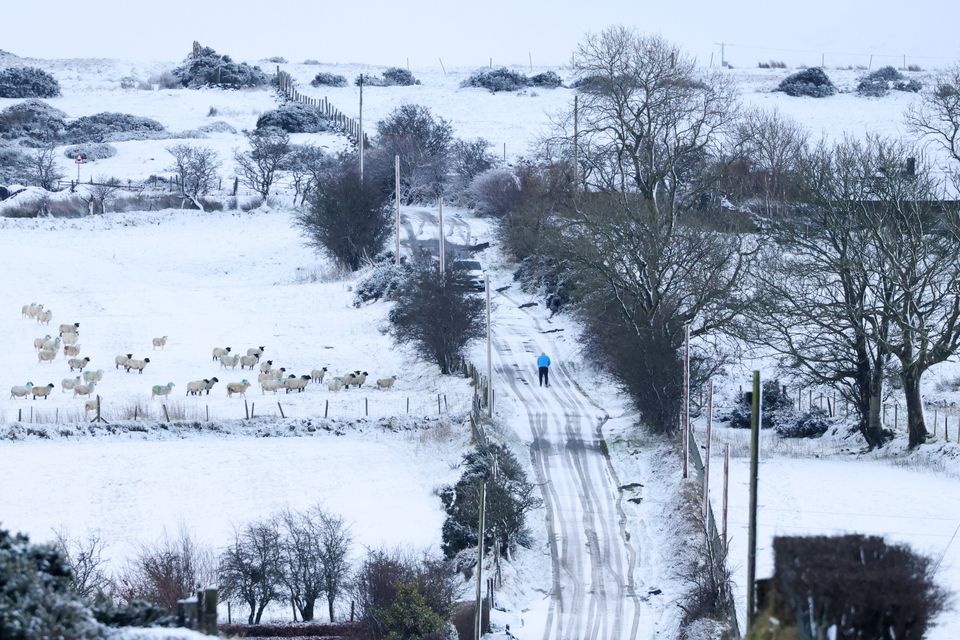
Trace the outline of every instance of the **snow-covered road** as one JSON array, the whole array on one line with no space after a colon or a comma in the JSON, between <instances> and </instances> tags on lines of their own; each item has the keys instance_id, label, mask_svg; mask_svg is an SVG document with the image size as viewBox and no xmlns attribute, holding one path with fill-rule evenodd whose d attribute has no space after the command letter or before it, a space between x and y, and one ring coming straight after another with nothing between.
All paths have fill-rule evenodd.
<instances>
[{"instance_id":1,"label":"snow-covered road","mask_svg":"<svg viewBox=\"0 0 960 640\"><path fill-rule=\"evenodd\" d=\"M616 479L600 446L599 427L607 414L580 389L564 364L562 347L548 337L536 316L515 312L498 313L493 333L495 386L526 412L513 426L519 437L530 444L531 464L544 501L552 577L549 596L527 613L523 632L514 631L515 636L558 640L644 637L649 625L642 619L653 615L647 604L637 597L634 574L639 551L630 543ZM542 350L554 357L549 388L539 387L535 359ZM517 303L502 294L499 306L502 311L519 307Z\"/></svg>"}]
</instances>

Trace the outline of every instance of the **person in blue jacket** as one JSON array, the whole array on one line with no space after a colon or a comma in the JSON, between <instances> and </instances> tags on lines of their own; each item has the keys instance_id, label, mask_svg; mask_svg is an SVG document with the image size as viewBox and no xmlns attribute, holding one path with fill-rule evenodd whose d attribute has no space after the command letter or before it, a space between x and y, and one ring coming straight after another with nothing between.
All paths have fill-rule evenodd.
<instances>
[{"instance_id":1,"label":"person in blue jacket","mask_svg":"<svg viewBox=\"0 0 960 640\"><path fill-rule=\"evenodd\" d=\"M541 387L545 386L549 388L549 367L551 363L550 358L542 351L537 360L537 364L539 372L539 382Z\"/></svg>"}]
</instances>

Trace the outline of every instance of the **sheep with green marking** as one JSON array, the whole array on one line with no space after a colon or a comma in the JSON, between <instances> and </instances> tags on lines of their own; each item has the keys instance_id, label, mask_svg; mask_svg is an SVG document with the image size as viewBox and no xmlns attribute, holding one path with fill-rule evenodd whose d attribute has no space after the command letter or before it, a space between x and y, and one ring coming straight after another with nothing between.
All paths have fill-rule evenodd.
<instances>
[{"instance_id":1,"label":"sheep with green marking","mask_svg":"<svg viewBox=\"0 0 960 640\"><path fill-rule=\"evenodd\" d=\"M165 385L154 385L152 388L151 399L158 397L164 397L169 396L174 386L175 386L173 382L169 382Z\"/></svg>"}]
</instances>

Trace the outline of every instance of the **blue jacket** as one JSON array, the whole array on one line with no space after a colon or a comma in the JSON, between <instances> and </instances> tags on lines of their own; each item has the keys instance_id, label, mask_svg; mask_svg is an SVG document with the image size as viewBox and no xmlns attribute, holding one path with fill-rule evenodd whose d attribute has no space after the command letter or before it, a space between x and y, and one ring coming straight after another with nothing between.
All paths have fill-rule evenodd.
<instances>
[{"instance_id":1,"label":"blue jacket","mask_svg":"<svg viewBox=\"0 0 960 640\"><path fill-rule=\"evenodd\" d=\"M549 367L551 363L550 359L547 355L543 354L538 357L537 362L537 367Z\"/></svg>"}]
</instances>

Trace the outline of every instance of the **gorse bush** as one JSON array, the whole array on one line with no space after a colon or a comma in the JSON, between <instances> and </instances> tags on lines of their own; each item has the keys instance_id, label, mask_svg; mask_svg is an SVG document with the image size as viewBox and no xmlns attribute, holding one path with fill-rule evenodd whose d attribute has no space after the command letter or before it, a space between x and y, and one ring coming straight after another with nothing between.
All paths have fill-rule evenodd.
<instances>
[{"instance_id":1,"label":"gorse bush","mask_svg":"<svg viewBox=\"0 0 960 640\"><path fill-rule=\"evenodd\" d=\"M922 88L922 83L916 80L908 78L892 66L885 66L863 77L857 87L858 94L868 97L881 97L887 95L890 91L919 92Z\"/></svg>"},{"instance_id":2,"label":"gorse bush","mask_svg":"<svg viewBox=\"0 0 960 640\"><path fill-rule=\"evenodd\" d=\"M55 78L44 70L34 67L11 67L0 71L0 98L51 98L61 95L59 84Z\"/></svg>"},{"instance_id":3,"label":"gorse bush","mask_svg":"<svg viewBox=\"0 0 960 640\"><path fill-rule=\"evenodd\" d=\"M86 160L91 161L109 158L115 156L117 151L115 147L109 144L103 143L86 143L82 144L68 146L64 151L63 155L68 158L75 159L78 154L81 154Z\"/></svg>"},{"instance_id":4,"label":"gorse bush","mask_svg":"<svg viewBox=\"0 0 960 640\"><path fill-rule=\"evenodd\" d=\"M347 79L342 75L324 72L318 72L310 84L315 87L323 86L338 87L347 87Z\"/></svg>"},{"instance_id":5,"label":"gorse bush","mask_svg":"<svg viewBox=\"0 0 960 640\"><path fill-rule=\"evenodd\" d=\"M478 70L461 83L461 87L475 87L488 89L492 92L513 91L523 89L530 85L530 81L524 74L510 70L505 67Z\"/></svg>"},{"instance_id":6,"label":"gorse bush","mask_svg":"<svg viewBox=\"0 0 960 640\"><path fill-rule=\"evenodd\" d=\"M178 78L182 86L189 88L198 88L208 86L227 88L238 88L264 86L268 81L268 76L257 66L252 66L245 63L236 63L227 55L220 55L213 49L209 47L198 47L196 51L191 53L184 61L182 65L172 71L173 75Z\"/></svg>"},{"instance_id":7,"label":"gorse bush","mask_svg":"<svg viewBox=\"0 0 960 640\"><path fill-rule=\"evenodd\" d=\"M834 95L837 91L836 87L823 70L817 67L812 67L793 74L784 79L775 90L783 92L792 97L799 97L804 96L808 97L821 98Z\"/></svg>"},{"instance_id":8,"label":"gorse bush","mask_svg":"<svg viewBox=\"0 0 960 640\"><path fill-rule=\"evenodd\" d=\"M359 86L362 75L364 85L371 86L408 86L420 84L420 81L415 78L411 72L405 69L397 67L391 67L384 71L381 76L373 76L366 74L362 74L355 78L354 84Z\"/></svg>"},{"instance_id":9,"label":"gorse bush","mask_svg":"<svg viewBox=\"0 0 960 640\"><path fill-rule=\"evenodd\" d=\"M793 411L793 402L778 379L773 379L762 382L761 403L761 428L772 428L781 420L784 415ZM751 428L751 400L746 392L737 397L737 403L731 411L728 418L730 427L747 429Z\"/></svg>"},{"instance_id":10,"label":"gorse bush","mask_svg":"<svg viewBox=\"0 0 960 640\"><path fill-rule=\"evenodd\" d=\"M109 112L104 112L88 116L83 116L67 124L65 130L65 137L71 144L78 144L92 142L100 143L104 142L154 138L165 130L162 124L153 119L129 114Z\"/></svg>"},{"instance_id":11,"label":"gorse bush","mask_svg":"<svg viewBox=\"0 0 960 640\"><path fill-rule=\"evenodd\" d=\"M405 261L398 266L391 255L377 262L366 276L359 280L355 288L354 306L359 307L362 303L383 300L395 300L404 281L409 275L410 270Z\"/></svg>"},{"instance_id":12,"label":"gorse bush","mask_svg":"<svg viewBox=\"0 0 960 640\"><path fill-rule=\"evenodd\" d=\"M265 113L258 118L256 126L258 129L273 127L291 133L314 133L327 131L331 129L332 125L331 121L325 118L319 109L297 102L286 102L276 109Z\"/></svg>"},{"instance_id":13,"label":"gorse bush","mask_svg":"<svg viewBox=\"0 0 960 640\"><path fill-rule=\"evenodd\" d=\"M533 76L529 78L529 81L532 86L543 88L557 88L562 86L562 81L558 74L552 71L548 71Z\"/></svg>"},{"instance_id":14,"label":"gorse bush","mask_svg":"<svg viewBox=\"0 0 960 640\"><path fill-rule=\"evenodd\" d=\"M23 183L27 182L27 175L29 171L30 159L26 153L21 148L12 146L0 145L0 184L8 185L14 183ZM10 216L9 209L3 215Z\"/></svg>"},{"instance_id":15,"label":"gorse bush","mask_svg":"<svg viewBox=\"0 0 960 640\"><path fill-rule=\"evenodd\" d=\"M43 142L54 142L60 138L66 125L66 114L40 100L31 99L10 106L0 111L0 137L7 139L27 138L34 141Z\"/></svg>"},{"instance_id":16,"label":"gorse bush","mask_svg":"<svg viewBox=\"0 0 960 640\"><path fill-rule=\"evenodd\" d=\"M776 431L782 438L817 438L823 435L834 424L823 409L816 408L798 415L787 416L776 425Z\"/></svg>"}]
</instances>

